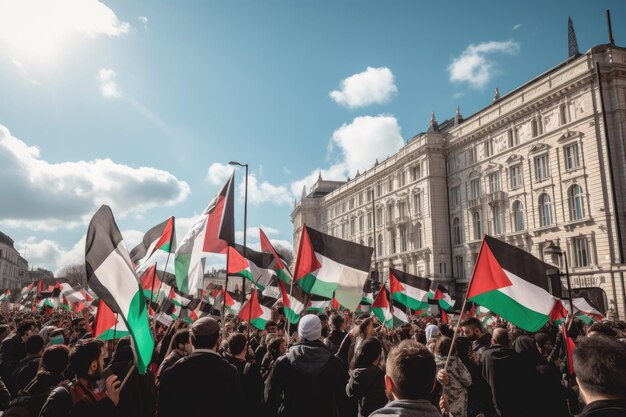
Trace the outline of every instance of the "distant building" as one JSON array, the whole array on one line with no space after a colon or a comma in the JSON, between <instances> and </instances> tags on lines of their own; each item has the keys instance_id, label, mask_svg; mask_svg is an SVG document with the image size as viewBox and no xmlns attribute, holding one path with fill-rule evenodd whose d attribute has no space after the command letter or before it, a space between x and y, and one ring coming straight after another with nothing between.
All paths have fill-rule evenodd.
<instances>
[{"instance_id":1,"label":"distant building","mask_svg":"<svg viewBox=\"0 0 626 417\"><path fill-rule=\"evenodd\" d=\"M7 235L1 232L0 233L0 288L4 289L6 288L19 289L22 281L26 277L26 273L28 269L28 263L17 251L14 246L14 241Z\"/></svg>"},{"instance_id":2,"label":"distant building","mask_svg":"<svg viewBox=\"0 0 626 417\"><path fill-rule=\"evenodd\" d=\"M36 269L27 271L26 278L22 285L22 287L27 285L33 282L41 280L51 281L54 277L53 272L42 268L38 268Z\"/></svg>"},{"instance_id":3,"label":"distant building","mask_svg":"<svg viewBox=\"0 0 626 417\"><path fill-rule=\"evenodd\" d=\"M456 294L463 294L468 284L484 233L495 236L565 270L565 259L553 250L557 245L567 253L572 286L579 293L594 293L594 301L625 319L626 167L626 49L607 44L594 47L584 54L575 54L562 63L503 96L496 92L490 105L465 119L458 110L453 118L439 124L433 114L427 131L413 137L394 155L346 182L326 181L320 177L309 192L305 191L293 209L294 247L297 251L302 224L306 224L323 232L376 248L372 266L383 279L391 267L446 283Z\"/></svg>"}]
</instances>

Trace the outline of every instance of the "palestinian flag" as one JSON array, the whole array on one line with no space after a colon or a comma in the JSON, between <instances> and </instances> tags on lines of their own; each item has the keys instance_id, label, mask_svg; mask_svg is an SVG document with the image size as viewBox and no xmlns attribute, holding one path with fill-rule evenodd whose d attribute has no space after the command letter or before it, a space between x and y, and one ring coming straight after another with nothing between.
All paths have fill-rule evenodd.
<instances>
[{"instance_id":1,"label":"palestinian flag","mask_svg":"<svg viewBox=\"0 0 626 417\"><path fill-rule=\"evenodd\" d=\"M228 275L242 277L254 283L258 288L263 289L270 285L272 278L275 274L273 267L274 265L274 256L268 253L258 252L249 248L245 248L241 245L237 245L228 248Z\"/></svg>"},{"instance_id":2,"label":"palestinian flag","mask_svg":"<svg viewBox=\"0 0 626 417\"><path fill-rule=\"evenodd\" d=\"M78 301L80 302L73 303L71 312L72 311L77 314L81 313L82 311L86 306L83 301Z\"/></svg>"},{"instance_id":3,"label":"palestinian flag","mask_svg":"<svg viewBox=\"0 0 626 417\"><path fill-rule=\"evenodd\" d=\"M277 253L274 248L270 241L265 234L262 229L259 229L261 249L262 253L263 252L271 253L274 257L275 261L273 268L278 278L282 281L288 284L291 284L293 279L291 274L289 270L283 261Z\"/></svg>"},{"instance_id":4,"label":"palestinian flag","mask_svg":"<svg viewBox=\"0 0 626 417\"><path fill-rule=\"evenodd\" d=\"M157 267L156 264L150 267L141 275L140 280L141 287L143 291L144 297L147 299L151 299L152 302L156 302L164 297L165 295L162 291L162 283L159 279L156 271Z\"/></svg>"},{"instance_id":5,"label":"palestinian flag","mask_svg":"<svg viewBox=\"0 0 626 417\"><path fill-rule=\"evenodd\" d=\"M48 297L38 300L35 304L35 306L39 309L56 309L57 307L58 302L49 297Z\"/></svg>"},{"instance_id":6,"label":"palestinian flag","mask_svg":"<svg viewBox=\"0 0 626 417\"><path fill-rule=\"evenodd\" d=\"M195 294L202 286L202 281L204 270L202 259L205 253L225 253L228 246L234 244L235 240L234 223L234 172L226 183L204 211L196 220L194 224L184 237L176 251L175 265L177 288L186 293Z\"/></svg>"},{"instance_id":7,"label":"palestinian flag","mask_svg":"<svg viewBox=\"0 0 626 417\"><path fill-rule=\"evenodd\" d=\"M112 311L101 299L98 304L98 308L94 322L93 335L94 338L102 340L113 340L122 338L130 334L123 320L119 319L119 316Z\"/></svg>"},{"instance_id":8,"label":"palestinian flag","mask_svg":"<svg viewBox=\"0 0 626 417\"><path fill-rule=\"evenodd\" d=\"M563 336L563 339L565 343L567 362L567 366L569 374L573 376L575 372L573 364L573 355L575 348L575 343L573 339L567 335L567 329L565 323L561 323L561 328Z\"/></svg>"},{"instance_id":9,"label":"palestinian flag","mask_svg":"<svg viewBox=\"0 0 626 417\"><path fill-rule=\"evenodd\" d=\"M61 308L67 311L73 311L72 307L66 296L62 296L62 297L59 304L59 308Z\"/></svg>"},{"instance_id":10,"label":"palestinian flag","mask_svg":"<svg viewBox=\"0 0 626 417\"><path fill-rule=\"evenodd\" d=\"M399 327L405 324L409 323L409 318L406 313L407 307L402 304L398 301L394 299L392 294L392 305L393 327Z\"/></svg>"},{"instance_id":11,"label":"palestinian flag","mask_svg":"<svg viewBox=\"0 0 626 417\"><path fill-rule=\"evenodd\" d=\"M23 302L29 295L31 295L36 292L36 289L35 282L33 282L21 289L20 298Z\"/></svg>"},{"instance_id":12,"label":"palestinian flag","mask_svg":"<svg viewBox=\"0 0 626 417\"><path fill-rule=\"evenodd\" d=\"M369 304L360 304L355 311L355 313L360 314L366 313L369 314L371 310L371 305Z\"/></svg>"},{"instance_id":13,"label":"palestinian flag","mask_svg":"<svg viewBox=\"0 0 626 417\"><path fill-rule=\"evenodd\" d=\"M64 278L58 278L57 281L57 287L60 288L60 294L67 298L70 304L75 302L82 301L86 301L84 294L84 290L78 286L73 286L69 281Z\"/></svg>"},{"instance_id":14,"label":"palestinian flag","mask_svg":"<svg viewBox=\"0 0 626 417\"><path fill-rule=\"evenodd\" d=\"M590 301L583 297L580 297L572 299L574 315L589 325L595 321L599 321L605 318L604 316ZM568 313L570 310L569 300L561 300L564 306Z\"/></svg>"},{"instance_id":15,"label":"palestinian flag","mask_svg":"<svg viewBox=\"0 0 626 417\"><path fill-rule=\"evenodd\" d=\"M374 301L372 285L372 280L369 278L367 278L364 285L363 289L361 303L359 304L366 304L371 305Z\"/></svg>"},{"instance_id":16,"label":"palestinian flag","mask_svg":"<svg viewBox=\"0 0 626 417\"><path fill-rule=\"evenodd\" d=\"M325 313L326 309L331 309L331 300L327 299L323 297L315 296L311 296L307 304L307 312L312 312Z\"/></svg>"},{"instance_id":17,"label":"palestinian flag","mask_svg":"<svg viewBox=\"0 0 626 417\"><path fill-rule=\"evenodd\" d=\"M414 310L420 310L428 308L428 295L432 282L428 279L416 276L400 271L396 269L390 268L389 288L391 294L391 298Z\"/></svg>"},{"instance_id":18,"label":"palestinian flag","mask_svg":"<svg viewBox=\"0 0 626 417\"><path fill-rule=\"evenodd\" d=\"M225 290L221 290L223 291L224 300L225 304L225 309L234 314L238 314L240 310L241 306L241 302L237 301L231 294L231 293Z\"/></svg>"},{"instance_id":19,"label":"palestinian flag","mask_svg":"<svg viewBox=\"0 0 626 417\"><path fill-rule=\"evenodd\" d=\"M523 250L486 235L483 240L472 278L469 285L467 296L468 300L485 307L515 325L527 331L535 332L541 329L549 320L556 303L560 297L560 287L555 297L548 290L547 272L554 267L543 262Z\"/></svg>"},{"instance_id":20,"label":"palestinian flag","mask_svg":"<svg viewBox=\"0 0 626 417\"><path fill-rule=\"evenodd\" d=\"M0 302L5 301L10 301L11 294L11 290L9 289L7 289L0 297Z\"/></svg>"},{"instance_id":21,"label":"palestinian flag","mask_svg":"<svg viewBox=\"0 0 626 417\"><path fill-rule=\"evenodd\" d=\"M156 251L162 251L167 254L174 253L176 248L175 219L173 216L149 230L144 236L142 242L133 248L130 253L130 257L137 270L147 262Z\"/></svg>"},{"instance_id":22,"label":"palestinian flag","mask_svg":"<svg viewBox=\"0 0 626 417\"><path fill-rule=\"evenodd\" d=\"M192 297L184 295L176 291L174 287L171 287L168 297L171 302L175 305L181 307L187 308L192 301Z\"/></svg>"},{"instance_id":23,"label":"palestinian flag","mask_svg":"<svg viewBox=\"0 0 626 417\"><path fill-rule=\"evenodd\" d=\"M440 284L437 284L436 288L430 290L428 295L429 300L438 305L441 310L445 310L447 312L453 312L457 310L455 310L456 300L452 299L447 288Z\"/></svg>"},{"instance_id":24,"label":"palestinian flag","mask_svg":"<svg viewBox=\"0 0 626 417\"><path fill-rule=\"evenodd\" d=\"M295 287L291 290L293 291L292 296L288 293L286 284L281 280L278 281L281 292L285 318L293 324L297 324L304 310L304 305L301 298L299 299L295 294L302 291L299 287Z\"/></svg>"},{"instance_id":25,"label":"palestinian flag","mask_svg":"<svg viewBox=\"0 0 626 417\"><path fill-rule=\"evenodd\" d=\"M124 321L130 333L137 370L140 374L144 374L153 354L154 343L149 324L145 300L129 255L126 246L109 207L104 205L96 213L90 222L87 234L85 260L89 287L99 296L100 300L104 303Z\"/></svg>"},{"instance_id":26,"label":"palestinian flag","mask_svg":"<svg viewBox=\"0 0 626 417\"><path fill-rule=\"evenodd\" d=\"M302 229L294 277L295 282L307 293L314 294L330 298L335 294L335 298L347 309L354 310L359 304L362 298L363 288L368 277L373 249L369 247L331 236L320 232L304 225Z\"/></svg>"},{"instance_id":27,"label":"palestinian flag","mask_svg":"<svg viewBox=\"0 0 626 417\"><path fill-rule=\"evenodd\" d=\"M250 298L243 304L238 315L241 320L248 322L260 330L264 330L267 321L271 320L272 316L271 309L260 303L256 290L252 290Z\"/></svg>"},{"instance_id":28,"label":"palestinian flag","mask_svg":"<svg viewBox=\"0 0 626 417\"><path fill-rule=\"evenodd\" d=\"M387 292L386 288L383 286L380 290L373 303L371 307L372 313L388 328L393 328L393 316L391 311L390 304L387 298L386 292Z\"/></svg>"}]
</instances>

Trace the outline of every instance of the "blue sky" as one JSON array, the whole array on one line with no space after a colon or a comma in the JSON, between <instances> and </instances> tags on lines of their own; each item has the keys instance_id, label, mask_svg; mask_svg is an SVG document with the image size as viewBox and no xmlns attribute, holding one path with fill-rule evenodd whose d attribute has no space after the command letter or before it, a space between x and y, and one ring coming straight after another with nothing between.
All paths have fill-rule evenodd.
<instances>
[{"instance_id":1,"label":"blue sky","mask_svg":"<svg viewBox=\"0 0 626 417\"><path fill-rule=\"evenodd\" d=\"M611 9L616 43L626 45L626 6L625 2L553 1L506 2L328 1L135 1L57 0L53 10L46 0L7 0L0 7L0 229L11 236L32 265L56 269L82 257L86 223L101 203L110 204L130 246L137 242L144 231L173 214L180 219L179 234L201 213L224 180L229 159L251 164L249 226L265 226L271 239L290 245L293 236L290 215L294 200L321 168L325 176L340 179L371 166L376 158L384 159L415 134L426 129L432 110L440 121L452 117L457 104L466 117L490 103L495 86L504 94L564 60L567 54L567 16L573 18L581 51L608 40L604 10ZM243 230L242 207L238 204L237 230ZM248 241L259 242L255 231Z\"/></svg>"}]
</instances>

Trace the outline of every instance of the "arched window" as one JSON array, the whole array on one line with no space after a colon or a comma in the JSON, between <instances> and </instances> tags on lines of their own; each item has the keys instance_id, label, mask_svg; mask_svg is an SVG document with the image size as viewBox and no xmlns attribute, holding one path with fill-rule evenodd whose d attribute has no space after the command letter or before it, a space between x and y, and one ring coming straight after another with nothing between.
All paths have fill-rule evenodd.
<instances>
[{"instance_id":1,"label":"arched window","mask_svg":"<svg viewBox=\"0 0 626 417\"><path fill-rule=\"evenodd\" d=\"M419 221L416 226L415 233L415 237L416 249L419 249L423 247L422 227L421 223Z\"/></svg>"},{"instance_id":2,"label":"arched window","mask_svg":"<svg viewBox=\"0 0 626 417\"><path fill-rule=\"evenodd\" d=\"M550 226L552 223L552 208L550 196L546 193L542 193L539 198L539 210L540 226L543 227Z\"/></svg>"},{"instance_id":3,"label":"arched window","mask_svg":"<svg viewBox=\"0 0 626 417\"><path fill-rule=\"evenodd\" d=\"M494 204L491 209L492 213L491 224L491 232L495 235L500 235L504 233L503 210L501 204Z\"/></svg>"},{"instance_id":4,"label":"arched window","mask_svg":"<svg viewBox=\"0 0 626 417\"><path fill-rule=\"evenodd\" d=\"M383 256L384 251L383 250L383 238L382 234L378 236L378 241L377 248L378 256Z\"/></svg>"},{"instance_id":5,"label":"arched window","mask_svg":"<svg viewBox=\"0 0 626 417\"><path fill-rule=\"evenodd\" d=\"M373 239L374 238L370 237L368 239L368 247L373 247Z\"/></svg>"},{"instance_id":6,"label":"arched window","mask_svg":"<svg viewBox=\"0 0 626 417\"><path fill-rule=\"evenodd\" d=\"M585 217L584 207L584 198L582 189L579 185L575 184L569 188L568 193L568 199L570 215L570 221L579 220Z\"/></svg>"},{"instance_id":7,"label":"arched window","mask_svg":"<svg viewBox=\"0 0 626 417\"><path fill-rule=\"evenodd\" d=\"M462 238L460 221L458 217L453 218L453 243L454 245L458 245L462 243Z\"/></svg>"},{"instance_id":8,"label":"arched window","mask_svg":"<svg viewBox=\"0 0 626 417\"><path fill-rule=\"evenodd\" d=\"M472 216L473 232L474 240L478 240L482 239L482 227L481 214L480 210L477 210L472 212Z\"/></svg>"},{"instance_id":9,"label":"arched window","mask_svg":"<svg viewBox=\"0 0 626 417\"><path fill-rule=\"evenodd\" d=\"M396 234L394 230L393 229L390 233L390 254L395 254L397 250L396 247Z\"/></svg>"},{"instance_id":10,"label":"arched window","mask_svg":"<svg viewBox=\"0 0 626 417\"><path fill-rule=\"evenodd\" d=\"M524 209L522 202L518 200L513 203L512 208L512 218L515 231L522 231L525 229L523 209Z\"/></svg>"}]
</instances>

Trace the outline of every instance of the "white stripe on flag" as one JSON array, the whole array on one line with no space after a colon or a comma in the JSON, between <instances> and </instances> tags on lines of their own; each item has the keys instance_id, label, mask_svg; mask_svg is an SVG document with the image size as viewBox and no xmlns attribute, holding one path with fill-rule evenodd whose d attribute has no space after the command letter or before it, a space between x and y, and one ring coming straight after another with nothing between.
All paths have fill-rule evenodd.
<instances>
[{"instance_id":1,"label":"white stripe on flag","mask_svg":"<svg viewBox=\"0 0 626 417\"><path fill-rule=\"evenodd\" d=\"M549 316L554 306L556 298L543 289L532 284L511 272L503 269L506 275L513 285L499 289L499 291L516 301L525 307L538 313Z\"/></svg>"}]
</instances>

